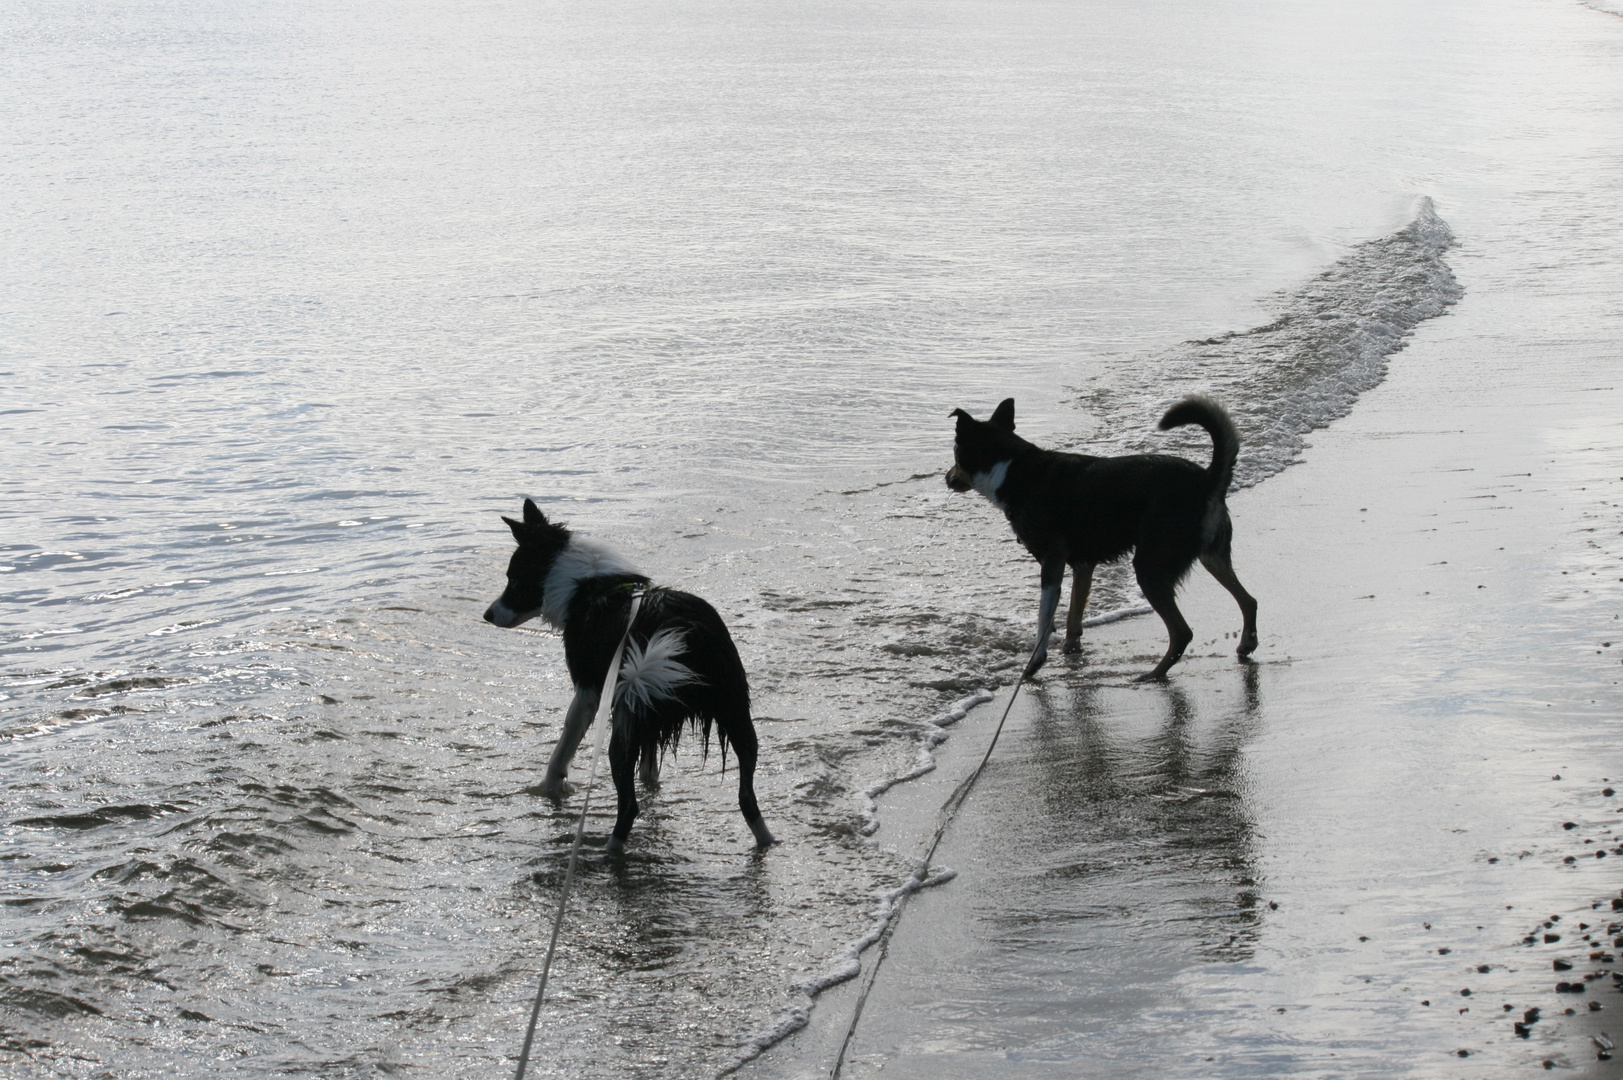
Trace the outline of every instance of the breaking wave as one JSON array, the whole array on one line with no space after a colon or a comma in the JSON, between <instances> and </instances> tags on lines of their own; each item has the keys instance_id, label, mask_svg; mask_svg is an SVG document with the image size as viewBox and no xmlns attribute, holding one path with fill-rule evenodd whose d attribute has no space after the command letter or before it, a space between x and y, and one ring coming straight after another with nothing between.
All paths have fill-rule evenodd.
<instances>
[{"instance_id":1,"label":"breaking wave","mask_svg":"<svg viewBox=\"0 0 1623 1080\"><path fill-rule=\"evenodd\" d=\"M1251 486L1291 465L1301 456L1309 433L1348 413L1359 396L1384 380L1390 357L1402 349L1418 324L1442 314L1464 294L1444 257L1455 239L1429 198L1421 198L1412 222L1395 233L1359 244L1303 286L1285 296L1279 316L1263 326L1178 345L1133 367L1135 389L1098 388L1084 391L1079 403L1103 422L1103 430L1142 432L1121 441L1116 452L1176 452L1201 460L1210 455L1204 431L1167 436L1152 432L1153 422L1169 402L1190 392L1211 393L1227 407L1241 430L1242 447L1234 482L1236 489Z\"/></svg>"}]
</instances>

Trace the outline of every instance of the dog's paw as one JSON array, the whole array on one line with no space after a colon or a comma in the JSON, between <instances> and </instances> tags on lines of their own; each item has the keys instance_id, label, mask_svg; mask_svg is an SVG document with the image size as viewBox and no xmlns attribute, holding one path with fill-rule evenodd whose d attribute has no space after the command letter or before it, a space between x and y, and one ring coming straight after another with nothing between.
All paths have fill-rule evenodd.
<instances>
[{"instance_id":1,"label":"dog's paw","mask_svg":"<svg viewBox=\"0 0 1623 1080\"><path fill-rule=\"evenodd\" d=\"M1067 637L1062 646L1062 655L1074 655L1080 653L1081 649L1081 639L1079 635L1078 637Z\"/></svg>"},{"instance_id":2,"label":"dog's paw","mask_svg":"<svg viewBox=\"0 0 1623 1080\"><path fill-rule=\"evenodd\" d=\"M561 778L549 778L544 779L541 783L525 788L525 793L531 795L548 799L556 803L561 802L570 786Z\"/></svg>"},{"instance_id":3,"label":"dog's paw","mask_svg":"<svg viewBox=\"0 0 1623 1080\"><path fill-rule=\"evenodd\" d=\"M1236 652L1237 657L1244 659L1249 658L1258 646L1258 640L1256 634L1253 632L1242 637Z\"/></svg>"},{"instance_id":4,"label":"dog's paw","mask_svg":"<svg viewBox=\"0 0 1623 1080\"><path fill-rule=\"evenodd\" d=\"M611 834L604 848L605 854L612 856L619 856L624 854L625 843L624 839Z\"/></svg>"},{"instance_id":5,"label":"dog's paw","mask_svg":"<svg viewBox=\"0 0 1623 1080\"><path fill-rule=\"evenodd\" d=\"M1029 678L1033 676L1045 665L1047 658L1047 648L1045 646L1036 653L1028 664L1024 672L1024 677Z\"/></svg>"}]
</instances>

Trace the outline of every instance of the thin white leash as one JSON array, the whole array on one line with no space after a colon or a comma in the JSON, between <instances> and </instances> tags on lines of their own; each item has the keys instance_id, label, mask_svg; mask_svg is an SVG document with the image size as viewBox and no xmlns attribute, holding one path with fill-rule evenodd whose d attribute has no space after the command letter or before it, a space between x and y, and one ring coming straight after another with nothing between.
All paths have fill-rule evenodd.
<instances>
[{"instance_id":1,"label":"thin white leash","mask_svg":"<svg viewBox=\"0 0 1623 1080\"><path fill-rule=\"evenodd\" d=\"M598 709L593 719L595 725L605 701L609 706L609 721L597 725L586 785L570 857L553 924L551 934L518 1063L515 1080L523 1080L526 1070L555 952L578 863L605 730L613 723L613 699L623 652L646 591L640 590L633 595L625 630L613 656Z\"/></svg>"},{"instance_id":2,"label":"thin white leash","mask_svg":"<svg viewBox=\"0 0 1623 1080\"><path fill-rule=\"evenodd\" d=\"M997 743L1030 666L1029 661L1015 685L1001 718L979 764L955 789L938 813L936 828L929 847L914 873L914 880L922 884L926 879L931 861L948 827L986 766ZM888 944L899 921L906 902L917 888L901 893L887 918L886 925L879 939L879 951L866 976L850 1022L830 1074L830 1080L839 1080L865 1005L881 967L888 955ZM1040 639L1032 655L1033 661L1043 644Z\"/></svg>"}]
</instances>

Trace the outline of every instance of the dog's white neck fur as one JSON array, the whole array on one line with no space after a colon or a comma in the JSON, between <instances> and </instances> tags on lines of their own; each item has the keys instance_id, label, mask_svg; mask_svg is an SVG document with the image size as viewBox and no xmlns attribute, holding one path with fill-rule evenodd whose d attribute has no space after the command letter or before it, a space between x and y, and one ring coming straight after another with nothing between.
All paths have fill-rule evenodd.
<instances>
[{"instance_id":1,"label":"dog's white neck fur","mask_svg":"<svg viewBox=\"0 0 1623 1080\"><path fill-rule=\"evenodd\" d=\"M1003 508L998 493L1005 481L1011 461L1006 460L996 464L989 470L973 474L971 478L972 487L991 501L996 507Z\"/></svg>"},{"instance_id":2,"label":"dog's white neck fur","mask_svg":"<svg viewBox=\"0 0 1623 1080\"><path fill-rule=\"evenodd\" d=\"M561 630L567 621L569 606L580 582L595 577L622 574L641 574L630 562L604 544L573 534L567 546L556 558L546 578L541 615L547 622Z\"/></svg>"}]
</instances>

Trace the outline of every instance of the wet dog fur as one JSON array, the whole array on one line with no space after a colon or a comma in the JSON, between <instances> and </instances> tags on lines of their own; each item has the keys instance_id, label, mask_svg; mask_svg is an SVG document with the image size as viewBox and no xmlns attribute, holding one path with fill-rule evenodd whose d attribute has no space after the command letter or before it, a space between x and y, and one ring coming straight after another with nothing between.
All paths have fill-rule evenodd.
<instances>
[{"instance_id":1,"label":"wet dog fur","mask_svg":"<svg viewBox=\"0 0 1623 1080\"><path fill-rule=\"evenodd\" d=\"M960 409L950 414L956 418L955 461L945 478L955 492L979 491L1005 513L1018 539L1041 564L1038 647L1025 672L1029 677L1045 664L1066 566L1072 569L1073 585L1063 652L1079 652L1083 615L1096 565L1132 555L1134 572L1146 598L1165 624L1170 644L1160 662L1140 680L1161 680L1180 658L1194 635L1174 602L1177 587L1197 558L1240 605L1244 621L1237 653L1243 660L1257 648L1256 603L1233 572L1230 554L1232 527L1225 501L1239 447L1238 432L1224 409L1209 398L1191 395L1171 407L1159 422L1161 431L1193 423L1205 428L1214 442L1213 460L1206 469L1179 457L1157 454L1099 457L1041 449L1015 434L1014 399L1005 399L985 422Z\"/></svg>"},{"instance_id":2,"label":"wet dog fur","mask_svg":"<svg viewBox=\"0 0 1623 1080\"><path fill-rule=\"evenodd\" d=\"M640 759L643 784L657 787L659 754L676 743L688 724L699 727L706 749L714 726L724 756L731 745L739 773L739 808L760 847L775 842L760 813L752 784L759 746L751 717L747 676L724 621L709 603L689 593L657 587L615 552L548 520L532 500L524 500L522 521L504 517L518 545L509 562L506 589L484 614L488 623L511 628L538 616L563 633L566 665L575 691L539 792L555 800L561 798L568 766L597 711L610 664L626 627L633 596L641 590L645 597L627 639L611 710L609 756L619 810L608 851L622 850L638 811L634 776Z\"/></svg>"}]
</instances>

